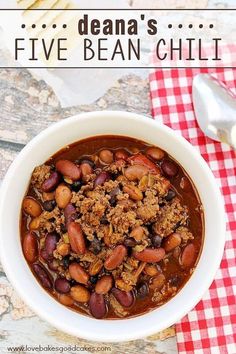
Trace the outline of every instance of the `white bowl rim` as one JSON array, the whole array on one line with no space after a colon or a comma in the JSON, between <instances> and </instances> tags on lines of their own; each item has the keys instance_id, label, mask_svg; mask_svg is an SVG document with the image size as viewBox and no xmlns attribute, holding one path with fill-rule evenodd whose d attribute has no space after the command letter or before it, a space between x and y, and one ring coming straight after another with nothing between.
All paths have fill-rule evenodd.
<instances>
[{"instance_id":1,"label":"white bowl rim","mask_svg":"<svg viewBox=\"0 0 236 354\"><path fill-rule=\"evenodd\" d=\"M150 335L167 327L175 323L193 308L200 300L210 285L220 264L223 253L225 240L225 214L221 195L213 175L206 162L190 143L180 136L170 128L158 122L139 114L122 111L97 111L91 112L81 113L53 124L33 138L22 150L11 165L5 177L1 187L0 210L0 255L2 264L8 278L26 304L37 314L60 330L76 336L80 336L88 340L111 342L127 341L136 339ZM4 223L4 205L7 199L7 196L15 177L16 172L20 165L34 148L53 133L68 125L84 120L89 124L89 120L106 118L110 120L112 116L116 116L148 125L150 129L157 129L162 132L171 139L178 141L182 148L188 150L197 163L205 177L212 194L213 202L212 207L215 212L217 228L220 237L216 238L216 242L214 246L214 253L209 261L209 266L204 276L204 281L195 289L196 293L194 298L189 299L188 303L183 304L184 310L179 308L173 308L172 304L174 300L181 298L181 294L183 290L191 281L195 276L197 268L182 290L171 300L157 309L140 316L119 320L97 320L92 318L77 314L78 318L82 321L90 323L93 329L90 333L87 328L74 328L66 321L60 321L49 310L56 302L57 311L63 313L59 307L64 307L48 296L47 292L39 291L43 288L35 281L33 286L39 293L40 300L45 300L48 304L45 303L45 309L39 308L38 303L32 297L30 293L21 288L21 281L18 277L12 266L13 259L9 260L6 254L7 244L4 239L4 234L7 227ZM161 309L165 311L167 307L172 315L168 318L163 319L161 324L153 321L157 312ZM144 318L150 320L146 326L142 327L142 322ZM135 330L129 332L128 328L134 328ZM114 135L126 135L118 133L114 132ZM104 331L98 330L100 326Z\"/></svg>"}]
</instances>

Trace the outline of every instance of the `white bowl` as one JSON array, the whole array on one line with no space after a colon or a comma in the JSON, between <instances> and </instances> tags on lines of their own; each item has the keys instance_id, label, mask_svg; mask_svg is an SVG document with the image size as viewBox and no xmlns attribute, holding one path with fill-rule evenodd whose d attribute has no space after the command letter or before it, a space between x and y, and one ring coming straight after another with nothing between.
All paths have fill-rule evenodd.
<instances>
[{"instance_id":1,"label":"white bowl","mask_svg":"<svg viewBox=\"0 0 236 354\"><path fill-rule=\"evenodd\" d=\"M3 182L0 204L0 253L3 266L10 281L26 304L30 306L33 311L59 329L73 335L92 340L109 342L131 340L147 336L159 331L175 323L196 305L210 285L219 266L223 251L225 238L225 226L223 202L215 180L205 161L188 142L169 128L146 117L131 113L112 111L84 113L61 121L49 127L34 138L20 153L10 167ZM21 203L26 191L34 167L43 163L53 154L66 145L88 137L107 134L133 137L160 147L166 151L180 163L191 177L197 189L204 208L205 222L205 236L203 249L196 269L187 283L175 297L159 308L143 315L128 319L114 320L99 320L81 315L67 308L56 301L41 287L31 272L24 258L21 247L19 230Z\"/></svg>"}]
</instances>

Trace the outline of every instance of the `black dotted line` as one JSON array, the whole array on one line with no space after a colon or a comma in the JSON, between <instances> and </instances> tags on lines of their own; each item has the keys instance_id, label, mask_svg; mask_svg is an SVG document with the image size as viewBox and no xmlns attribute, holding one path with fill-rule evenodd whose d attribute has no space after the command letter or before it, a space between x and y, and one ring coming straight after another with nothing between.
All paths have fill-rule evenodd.
<instances>
[{"instance_id":1,"label":"black dotted line","mask_svg":"<svg viewBox=\"0 0 236 354\"><path fill-rule=\"evenodd\" d=\"M172 24L168 24L168 28L170 29L174 27L173 26ZM198 28L199 27L201 30L204 26L203 24L199 24ZM183 24L179 24L178 27L180 29L184 28L183 27ZM193 28L193 24L189 24L188 27L188 28L192 29ZM211 24L209 26L210 29L214 28L214 26L215 25Z\"/></svg>"},{"instance_id":2,"label":"black dotted line","mask_svg":"<svg viewBox=\"0 0 236 354\"><path fill-rule=\"evenodd\" d=\"M58 28L57 27L56 23L55 25L54 23L51 27L54 29ZM47 26L46 24L42 24L41 28L42 27L44 30ZM31 26L34 30L36 28L36 24L32 24ZM68 28L67 27L67 24L63 24L62 27L64 29ZM27 25L23 24L21 26L22 29L26 28L26 26Z\"/></svg>"}]
</instances>

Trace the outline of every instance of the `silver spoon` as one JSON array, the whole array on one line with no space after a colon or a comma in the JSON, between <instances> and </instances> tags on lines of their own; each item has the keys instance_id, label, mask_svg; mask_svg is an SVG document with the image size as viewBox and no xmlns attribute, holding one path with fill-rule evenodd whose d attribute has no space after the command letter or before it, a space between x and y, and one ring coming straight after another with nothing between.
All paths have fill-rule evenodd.
<instances>
[{"instance_id":1,"label":"silver spoon","mask_svg":"<svg viewBox=\"0 0 236 354\"><path fill-rule=\"evenodd\" d=\"M214 140L220 141L229 145L236 149L236 97L224 84L218 81L209 74L199 74L194 77L193 84L193 102L195 113L199 126L206 135Z\"/></svg>"}]
</instances>

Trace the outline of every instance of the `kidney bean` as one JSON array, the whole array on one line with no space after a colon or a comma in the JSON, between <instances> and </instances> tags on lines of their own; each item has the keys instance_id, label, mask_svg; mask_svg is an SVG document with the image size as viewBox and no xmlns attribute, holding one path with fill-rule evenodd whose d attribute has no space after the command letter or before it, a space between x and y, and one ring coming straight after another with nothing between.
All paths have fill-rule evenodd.
<instances>
[{"instance_id":1,"label":"kidney bean","mask_svg":"<svg viewBox=\"0 0 236 354\"><path fill-rule=\"evenodd\" d=\"M160 174L160 170L159 166L158 166L144 155L142 153L138 153L138 154L132 156L127 160L132 161L133 161L134 164L142 165L148 168L150 172L154 173L159 175Z\"/></svg>"},{"instance_id":2,"label":"kidney bean","mask_svg":"<svg viewBox=\"0 0 236 354\"><path fill-rule=\"evenodd\" d=\"M88 289L81 285L76 285L71 288L71 290L70 294L73 299L78 302L82 303L86 303L88 302L90 298L90 294L88 290Z\"/></svg>"},{"instance_id":3,"label":"kidney bean","mask_svg":"<svg viewBox=\"0 0 236 354\"><path fill-rule=\"evenodd\" d=\"M194 263L196 259L196 251L195 247L193 243L190 243L186 245L182 252L180 260L181 265L185 268L189 268L189 267L193 266Z\"/></svg>"},{"instance_id":4,"label":"kidney bean","mask_svg":"<svg viewBox=\"0 0 236 354\"><path fill-rule=\"evenodd\" d=\"M65 294L66 293L70 292L70 285L69 281L65 278L64 278L61 277L56 279L54 284L55 288L55 289L57 292Z\"/></svg>"},{"instance_id":5,"label":"kidney bean","mask_svg":"<svg viewBox=\"0 0 236 354\"><path fill-rule=\"evenodd\" d=\"M141 299L143 299L147 296L149 292L149 288L147 283L146 282L142 282L138 284L137 287L137 297Z\"/></svg>"},{"instance_id":6,"label":"kidney bean","mask_svg":"<svg viewBox=\"0 0 236 354\"><path fill-rule=\"evenodd\" d=\"M60 302L61 303L66 306L72 306L74 304L74 300L71 297L71 296L64 294L60 294L58 298Z\"/></svg>"},{"instance_id":7,"label":"kidney bean","mask_svg":"<svg viewBox=\"0 0 236 354\"><path fill-rule=\"evenodd\" d=\"M103 171L99 173L95 179L94 183L94 187L96 187L98 185L102 185L111 178L109 173L105 171Z\"/></svg>"},{"instance_id":8,"label":"kidney bean","mask_svg":"<svg viewBox=\"0 0 236 354\"><path fill-rule=\"evenodd\" d=\"M99 273L103 266L103 262L99 259L95 260L95 262L91 263L89 269L89 274L92 276L94 276Z\"/></svg>"},{"instance_id":9,"label":"kidney bean","mask_svg":"<svg viewBox=\"0 0 236 354\"><path fill-rule=\"evenodd\" d=\"M57 186L60 182L61 178L60 174L56 171L55 171L50 174L50 175L43 183L41 187L44 193L45 192L52 192Z\"/></svg>"},{"instance_id":10,"label":"kidney bean","mask_svg":"<svg viewBox=\"0 0 236 354\"><path fill-rule=\"evenodd\" d=\"M155 248L159 248L161 245L163 239L160 235L156 234L157 235L153 235L151 239L152 244Z\"/></svg>"},{"instance_id":11,"label":"kidney bean","mask_svg":"<svg viewBox=\"0 0 236 354\"><path fill-rule=\"evenodd\" d=\"M156 289L160 290L163 286L165 282L165 276L162 274L158 274L158 275L154 277L151 280L150 278L150 283L149 287L152 289Z\"/></svg>"},{"instance_id":12,"label":"kidney bean","mask_svg":"<svg viewBox=\"0 0 236 354\"><path fill-rule=\"evenodd\" d=\"M140 189L137 187L133 185L126 185L123 187L123 191L128 194L130 198L136 201L139 201L143 199L143 195Z\"/></svg>"},{"instance_id":13,"label":"kidney bean","mask_svg":"<svg viewBox=\"0 0 236 354\"><path fill-rule=\"evenodd\" d=\"M85 242L85 241L81 227L79 224L73 221L69 223L68 230L68 234L71 247L74 252L80 254L84 254L86 249Z\"/></svg>"},{"instance_id":14,"label":"kidney bean","mask_svg":"<svg viewBox=\"0 0 236 354\"><path fill-rule=\"evenodd\" d=\"M64 176L69 178L73 181L79 180L81 176L81 171L79 167L74 163L69 160L58 160L56 163L56 169Z\"/></svg>"},{"instance_id":15,"label":"kidney bean","mask_svg":"<svg viewBox=\"0 0 236 354\"><path fill-rule=\"evenodd\" d=\"M46 211L50 212L55 208L56 204L55 200L46 200L48 201L44 201L43 204L43 209Z\"/></svg>"},{"instance_id":16,"label":"kidney bean","mask_svg":"<svg viewBox=\"0 0 236 354\"><path fill-rule=\"evenodd\" d=\"M98 294L102 294L104 295L108 293L112 287L113 283L113 277L110 275L103 275L97 282L95 288L95 292Z\"/></svg>"},{"instance_id":17,"label":"kidney bean","mask_svg":"<svg viewBox=\"0 0 236 354\"><path fill-rule=\"evenodd\" d=\"M164 156L165 155L164 151L159 148L155 147L149 147L146 151L147 155L151 157L153 159L157 161L161 160Z\"/></svg>"},{"instance_id":18,"label":"kidney bean","mask_svg":"<svg viewBox=\"0 0 236 354\"><path fill-rule=\"evenodd\" d=\"M57 252L64 257L65 256L69 254L70 252L70 244L66 243L59 243L61 244L57 245Z\"/></svg>"},{"instance_id":19,"label":"kidney bean","mask_svg":"<svg viewBox=\"0 0 236 354\"><path fill-rule=\"evenodd\" d=\"M121 305L125 307L129 307L133 304L134 300L134 297L131 291L126 292L118 289L117 288L113 288L112 291L112 293L116 299Z\"/></svg>"},{"instance_id":20,"label":"kidney bean","mask_svg":"<svg viewBox=\"0 0 236 354\"><path fill-rule=\"evenodd\" d=\"M134 239L130 238L126 238L124 241L124 245L127 247L134 247L136 245L136 241Z\"/></svg>"},{"instance_id":21,"label":"kidney bean","mask_svg":"<svg viewBox=\"0 0 236 354\"><path fill-rule=\"evenodd\" d=\"M37 217L42 213L42 209L41 206L38 201L37 201L33 198L28 196L24 198L23 203L23 209L25 212L27 214L33 217Z\"/></svg>"},{"instance_id":22,"label":"kidney bean","mask_svg":"<svg viewBox=\"0 0 236 354\"><path fill-rule=\"evenodd\" d=\"M93 293L92 293L90 298L89 305L90 312L94 318L100 319L103 318L106 314L107 313L107 309L104 297L102 294L98 294L95 292Z\"/></svg>"},{"instance_id":23,"label":"kidney bean","mask_svg":"<svg viewBox=\"0 0 236 354\"><path fill-rule=\"evenodd\" d=\"M23 250L25 257L28 262L32 263L37 259L38 253L38 243L36 234L31 231L31 232L26 233L23 240Z\"/></svg>"},{"instance_id":24,"label":"kidney bean","mask_svg":"<svg viewBox=\"0 0 236 354\"><path fill-rule=\"evenodd\" d=\"M69 271L71 278L75 280L76 282L87 285L89 279L89 275L88 274L81 265L75 262L74 262L69 265Z\"/></svg>"},{"instance_id":25,"label":"kidney bean","mask_svg":"<svg viewBox=\"0 0 236 354\"><path fill-rule=\"evenodd\" d=\"M47 271L44 267L43 265L36 263L35 262L32 266L32 268L40 282L44 288L52 288L52 281L50 276Z\"/></svg>"},{"instance_id":26,"label":"kidney bean","mask_svg":"<svg viewBox=\"0 0 236 354\"><path fill-rule=\"evenodd\" d=\"M53 254L53 253L57 246L57 241L58 243L59 238L58 234L54 232L47 234L45 240L45 247L44 245L45 250L49 257L54 255Z\"/></svg>"},{"instance_id":27,"label":"kidney bean","mask_svg":"<svg viewBox=\"0 0 236 354\"><path fill-rule=\"evenodd\" d=\"M176 196L176 192L174 190L170 189L169 189L168 193L165 198L166 201L170 201Z\"/></svg>"},{"instance_id":28,"label":"kidney bean","mask_svg":"<svg viewBox=\"0 0 236 354\"><path fill-rule=\"evenodd\" d=\"M147 248L140 252L134 252L134 254L133 254L135 258L141 261L149 263L158 262L164 258L165 254L165 250L162 248L153 249L149 248Z\"/></svg>"},{"instance_id":29,"label":"kidney bean","mask_svg":"<svg viewBox=\"0 0 236 354\"><path fill-rule=\"evenodd\" d=\"M135 227L132 231L131 230L130 237L134 238L137 242L138 242L142 240L144 235L144 229L140 226Z\"/></svg>"},{"instance_id":30,"label":"kidney bean","mask_svg":"<svg viewBox=\"0 0 236 354\"><path fill-rule=\"evenodd\" d=\"M144 269L144 271L147 275L152 276L154 276L160 273L160 271L157 267L156 265L148 264L147 263Z\"/></svg>"},{"instance_id":31,"label":"kidney bean","mask_svg":"<svg viewBox=\"0 0 236 354\"><path fill-rule=\"evenodd\" d=\"M126 150L122 149L119 149L115 151L115 160L119 160L121 159L125 161L128 159L129 155L129 154Z\"/></svg>"},{"instance_id":32,"label":"kidney bean","mask_svg":"<svg viewBox=\"0 0 236 354\"><path fill-rule=\"evenodd\" d=\"M170 178L176 176L178 172L178 167L173 161L165 159L161 164L161 168L163 172L166 176Z\"/></svg>"},{"instance_id":33,"label":"kidney bean","mask_svg":"<svg viewBox=\"0 0 236 354\"><path fill-rule=\"evenodd\" d=\"M163 248L164 248L166 252L172 251L175 248L181 244L182 240L181 235L175 232L165 238L163 242Z\"/></svg>"},{"instance_id":34,"label":"kidney bean","mask_svg":"<svg viewBox=\"0 0 236 354\"><path fill-rule=\"evenodd\" d=\"M111 253L105 261L104 266L107 270L112 270L118 267L123 261L127 254L127 250L125 246L123 245L118 245L113 249Z\"/></svg>"},{"instance_id":35,"label":"kidney bean","mask_svg":"<svg viewBox=\"0 0 236 354\"><path fill-rule=\"evenodd\" d=\"M69 204L72 197L72 193L70 189L70 188L65 185L62 184L58 186L55 192L55 199L57 204L59 208L63 209Z\"/></svg>"},{"instance_id":36,"label":"kidney bean","mask_svg":"<svg viewBox=\"0 0 236 354\"><path fill-rule=\"evenodd\" d=\"M125 177L129 180L131 181L140 180L141 178L149 173L149 169L146 166L135 164L136 165L132 165L127 168L126 169L124 173Z\"/></svg>"},{"instance_id":37,"label":"kidney bean","mask_svg":"<svg viewBox=\"0 0 236 354\"><path fill-rule=\"evenodd\" d=\"M112 151L111 151L107 149L104 149L100 151L99 156L100 160L104 163L107 164L111 164L113 161L113 155Z\"/></svg>"}]
</instances>

